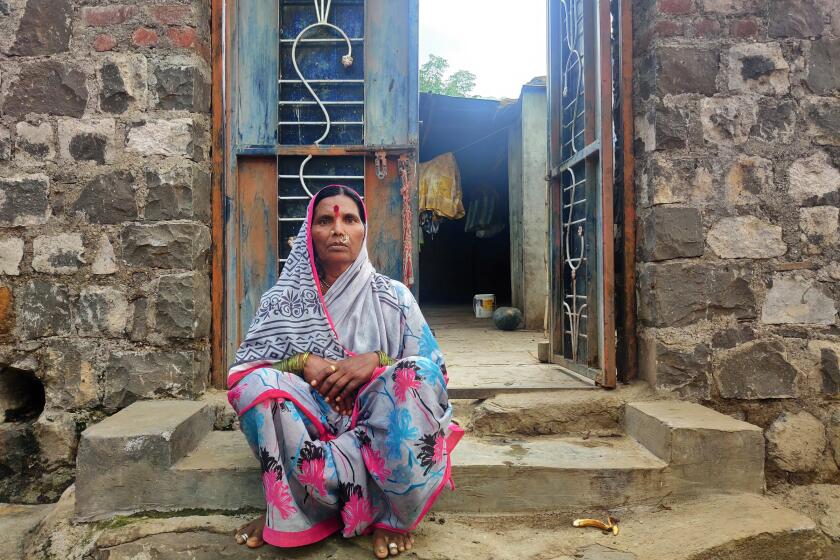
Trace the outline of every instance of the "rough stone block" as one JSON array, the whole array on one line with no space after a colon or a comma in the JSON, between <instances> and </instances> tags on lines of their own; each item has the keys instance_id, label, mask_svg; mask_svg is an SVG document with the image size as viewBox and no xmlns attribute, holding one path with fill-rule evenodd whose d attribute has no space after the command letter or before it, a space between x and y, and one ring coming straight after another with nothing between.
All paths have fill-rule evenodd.
<instances>
[{"instance_id":1,"label":"rough stone block","mask_svg":"<svg viewBox=\"0 0 840 560\"><path fill-rule=\"evenodd\" d=\"M714 201L717 194L714 184L713 171L710 166L695 158L678 158L670 157L662 153L654 153L649 160L647 166L638 175L640 200L643 206L648 206L660 204L690 204L694 206L704 206Z\"/></svg>"},{"instance_id":2,"label":"rough stone block","mask_svg":"<svg viewBox=\"0 0 840 560\"><path fill-rule=\"evenodd\" d=\"M810 472L816 470L821 462L828 443L826 435L826 429L822 422L806 411L795 413L785 412L777 418L766 432L768 458L780 469L787 472Z\"/></svg>"},{"instance_id":3,"label":"rough stone block","mask_svg":"<svg viewBox=\"0 0 840 560\"><path fill-rule=\"evenodd\" d=\"M100 237L91 267L92 273L96 275L107 275L115 273L117 270L115 255L113 247L107 235L103 233Z\"/></svg>"},{"instance_id":4,"label":"rough stone block","mask_svg":"<svg viewBox=\"0 0 840 560\"><path fill-rule=\"evenodd\" d=\"M102 6L86 7L82 8L82 20L87 26L100 27L119 25L126 22L138 13L138 7L130 5L108 5Z\"/></svg>"},{"instance_id":5,"label":"rough stone block","mask_svg":"<svg viewBox=\"0 0 840 560\"><path fill-rule=\"evenodd\" d=\"M831 410L829 421L827 428L827 433L836 464L840 465L840 407L834 405ZM836 537L840 537L840 526L836 532L833 536ZM840 516L837 516L834 521L840 520ZM840 504L840 500L836 503ZM836 485L833 485L836 489Z\"/></svg>"},{"instance_id":6,"label":"rough stone block","mask_svg":"<svg viewBox=\"0 0 840 560\"><path fill-rule=\"evenodd\" d=\"M736 327L729 328L715 333L712 338L712 347L716 349L727 349L732 348L743 343L751 341L755 339L756 333L750 325L743 324Z\"/></svg>"},{"instance_id":7,"label":"rough stone block","mask_svg":"<svg viewBox=\"0 0 840 560\"><path fill-rule=\"evenodd\" d=\"M8 128L0 125L0 161L9 161L11 157L12 150L11 149L12 144L11 139L11 134Z\"/></svg>"},{"instance_id":8,"label":"rough stone block","mask_svg":"<svg viewBox=\"0 0 840 560\"><path fill-rule=\"evenodd\" d=\"M136 152L146 156L152 155L171 156L181 156L192 157L194 153L194 124L192 118L176 118L178 119L157 120L138 125L130 129L126 146L126 150Z\"/></svg>"},{"instance_id":9,"label":"rough stone block","mask_svg":"<svg viewBox=\"0 0 840 560\"><path fill-rule=\"evenodd\" d=\"M7 275L16 276L20 274L20 264L23 258L24 244L24 240L20 238L0 238L0 274Z\"/></svg>"},{"instance_id":10,"label":"rough stone block","mask_svg":"<svg viewBox=\"0 0 840 560\"><path fill-rule=\"evenodd\" d=\"M771 144L790 143L794 137L796 121L800 110L796 102L791 100L768 97L758 99L756 120L749 132L750 136Z\"/></svg>"},{"instance_id":11,"label":"rough stone block","mask_svg":"<svg viewBox=\"0 0 840 560\"><path fill-rule=\"evenodd\" d=\"M695 208L664 206L656 206L646 216L643 223L643 237L642 250L645 260L657 261L683 257L694 257L703 255L704 248L703 229L699 210Z\"/></svg>"},{"instance_id":12,"label":"rough stone block","mask_svg":"<svg viewBox=\"0 0 840 560\"><path fill-rule=\"evenodd\" d=\"M640 317L644 325L660 327L671 326L683 326L716 316L732 316L736 318L755 318L755 297L750 287L748 279L734 269L705 263L667 262L645 264L640 271Z\"/></svg>"},{"instance_id":13,"label":"rough stone block","mask_svg":"<svg viewBox=\"0 0 840 560\"><path fill-rule=\"evenodd\" d=\"M24 165L41 165L46 161L55 159L55 142L53 136L53 128L49 122L42 122L36 125L23 121L16 124L16 151L15 160Z\"/></svg>"},{"instance_id":14,"label":"rough stone block","mask_svg":"<svg viewBox=\"0 0 840 560\"><path fill-rule=\"evenodd\" d=\"M95 347L91 344L74 341L54 341L40 355L40 376L44 383L47 409L76 410L87 409L98 406L100 402L98 375L94 360Z\"/></svg>"},{"instance_id":15,"label":"rough stone block","mask_svg":"<svg viewBox=\"0 0 840 560\"><path fill-rule=\"evenodd\" d=\"M751 156L740 156L730 167L724 179L725 203L733 207L759 204L771 190L773 186L773 166L771 161L763 158Z\"/></svg>"},{"instance_id":16,"label":"rough stone block","mask_svg":"<svg viewBox=\"0 0 840 560\"><path fill-rule=\"evenodd\" d=\"M837 67L840 62L840 39L832 39L824 38L812 42L807 62L808 73L806 81L811 90L818 94L827 94L840 91L840 72L837 72Z\"/></svg>"},{"instance_id":17,"label":"rough stone block","mask_svg":"<svg viewBox=\"0 0 840 560\"><path fill-rule=\"evenodd\" d=\"M773 279L773 284L767 294L762 311L761 322L771 324L816 324L829 325L835 322L836 311L834 299L823 293L820 287L812 280L796 275L790 276L776 275Z\"/></svg>"},{"instance_id":18,"label":"rough stone block","mask_svg":"<svg viewBox=\"0 0 840 560\"><path fill-rule=\"evenodd\" d=\"M60 119L58 125L60 153L61 158L67 161L85 162L90 161L100 164L111 163L114 158L114 148L116 129L114 118L92 120Z\"/></svg>"},{"instance_id":19,"label":"rough stone block","mask_svg":"<svg viewBox=\"0 0 840 560\"><path fill-rule=\"evenodd\" d=\"M0 286L0 336L8 335L13 332L15 320L13 309L13 295L11 289L5 286Z\"/></svg>"},{"instance_id":20,"label":"rough stone block","mask_svg":"<svg viewBox=\"0 0 840 560\"><path fill-rule=\"evenodd\" d=\"M750 13L757 13L763 4L762 0L699 0L702 10L706 13L725 15L732 15Z\"/></svg>"},{"instance_id":21,"label":"rough stone block","mask_svg":"<svg viewBox=\"0 0 840 560\"><path fill-rule=\"evenodd\" d=\"M146 172L146 182L148 189L145 208L145 218L152 220L188 219L196 218L206 223L210 216L210 175L202 169L180 166L164 170L151 170Z\"/></svg>"},{"instance_id":22,"label":"rough stone block","mask_svg":"<svg viewBox=\"0 0 840 560\"><path fill-rule=\"evenodd\" d=\"M49 178L45 175L39 174L5 178L0 178L0 227L19 226L31 226L46 223L50 213L48 201Z\"/></svg>"},{"instance_id":23,"label":"rough stone block","mask_svg":"<svg viewBox=\"0 0 840 560\"><path fill-rule=\"evenodd\" d=\"M128 319L129 309L128 301L124 293L114 288L104 287L88 286L81 291L77 306L76 322L79 336L101 336L120 337L124 335Z\"/></svg>"},{"instance_id":24,"label":"rough stone block","mask_svg":"<svg viewBox=\"0 0 840 560\"><path fill-rule=\"evenodd\" d=\"M4 473L22 473L30 467L33 455L37 453L37 446L31 424L22 422L0 423L0 468Z\"/></svg>"},{"instance_id":25,"label":"rough stone block","mask_svg":"<svg viewBox=\"0 0 840 560\"><path fill-rule=\"evenodd\" d=\"M210 105L210 81L199 68L192 64L176 64L171 62L166 64L159 65L154 72L157 82L156 90L157 96L157 108L164 109L184 110L198 112L208 112Z\"/></svg>"},{"instance_id":26,"label":"rough stone block","mask_svg":"<svg viewBox=\"0 0 840 560\"><path fill-rule=\"evenodd\" d=\"M55 54L67 51L69 46L73 8L70 0L28 0L17 30L14 43L10 49L9 54L16 56L41 56Z\"/></svg>"},{"instance_id":27,"label":"rough stone block","mask_svg":"<svg viewBox=\"0 0 840 560\"><path fill-rule=\"evenodd\" d=\"M800 229L811 239L822 244L831 244L837 242L838 226L838 218L840 214L840 209L833 206L817 206L819 207L800 208Z\"/></svg>"},{"instance_id":28,"label":"rough stone block","mask_svg":"<svg viewBox=\"0 0 840 560\"><path fill-rule=\"evenodd\" d=\"M33 270L50 274L69 274L78 270L85 262L83 256L85 248L80 233L65 233L56 235L36 237L33 242L34 257L32 263Z\"/></svg>"},{"instance_id":29,"label":"rough stone block","mask_svg":"<svg viewBox=\"0 0 840 560\"><path fill-rule=\"evenodd\" d=\"M114 224L138 219L138 212L134 189L134 178L130 171L115 171L115 172L98 175L84 186L77 200L72 207L72 211L83 213L89 222L94 223Z\"/></svg>"},{"instance_id":30,"label":"rough stone block","mask_svg":"<svg viewBox=\"0 0 840 560\"><path fill-rule=\"evenodd\" d=\"M69 333L72 325L71 314L71 303L68 289L64 286L33 279L16 292L16 316L18 331L23 338L33 338L51 336Z\"/></svg>"},{"instance_id":31,"label":"rough stone block","mask_svg":"<svg viewBox=\"0 0 840 560\"><path fill-rule=\"evenodd\" d=\"M208 364L204 356L191 351L173 352L164 352L145 351L141 352L112 352L106 366L105 374L104 405L109 409L122 408L138 400L166 397L177 398L194 398L200 395L205 389Z\"/></svg>"},{"instance_id":32,"label":"rough stone block","mask_svg":"<svg viewBox=\"0 0 840 560\"><path fill-rule=\"evenodd\" d=\"M209 337L210 321L210 285L207 276L203 273L190 272L182 274L161 276L154 299L153 316L154 332L168 338L184 338L191 339Z\"/></svg>"},{"instance_id":33,"label":"rough stone block","mask_svg":"<svg viewBox=\"0 0 840 560\"><path fill-rule=\"evenodd\" d=\"M74 418L71 414L59 411L44 411L34 424L34 434L39 446L40 455L50 466L73 465L78 441L78 435Z\"/></svg>"},{"instance_id":34,"label":"rough stone block","mask_svg":"<svg viewBox=\"0 0 840 560\"><path fill-rule=\"evenodd\" d=\"M727 53L728 65L728 71L727 76L729 89L736 92L756 93L764 95L776 95L780 96L785 94L790 90L789 66L778 43L743 43L732 46Z\"/></svg>"},{"instance_id":35,"label":"rough stone block","mask_svg":"<svg viewBox=\"0 0 840 560\"><path fill-rule=\"evenodd\" d=\"M709 142L726 145L735 144L742 144L747 141L751 130L757 121L757 107L754 100L746 97L715 97L702 99L700 103L700 119L702 124L703 136Z\"/></svg>"},{"instance_id":36,"label":"rough stone block","mask_svg":"<svg viewBox=\"0 0 840 560\"><path fill-rule=\"evenodd\" d=\"M727 259L746 258L770 258L784 255L787 251L787 246L782 237L782 227L765 222L753 216L742 216L721 219L712 226L707 236L707 242L709 246L719 257Z\"/></svg>"},{"instance_id":37,"label":"rough stone block","mask_svg":"<svg viewBox=\"0 0 840 560\"><path fill-rule=\"evenodd\" d=\"M712 95L716 93L716 78L719 68L719 52L713 49L697 47L681 47L659 47L656 51L657 66L656 81L657 92L661 95L672 94L697 93Z\"/></svg>"},{"instance_id":38,"label":"rough stone block","mask_svg":"<svg viewBox=\"0 0 840 560\"><path fill-rule=\"evenodd\" d=\"M804 111L807 117L808 125L808 135L812 141L818 144L833 146L840 146L840 99L824 97L814 97L807 100L803 105Z\"/></svg>"},{"instance_id":39,"label":"rough stone block","mask_svg":"<svg viewBox=\"0 0 840 560\"><path fill-rule=\"evenodd\" d=\"M660 101L645 115L636 119L636 134L644 143L646 152L657 150L684 149L690 144L697 144L702 140L699 123L692 105L679 105L672 102L672 98L667 97L665 101Z\"/></svg>"},{"instance_id":40,"label":"rough stone block","mask_svg":"<svg viewBox=\"0 0 840 560\"><path fill-rule=\"evenodd\" d=\"M147 77L147 58L142 55L119 55L113 54L101 63L98 73L101 86L99 97L99 106L102 111L110 113L121 114L130 109L142 110L146 108L148 94Z\"/></svg>"},{"instance_id":41,"label":"rough stone block","mask_svg":"<svg viewBox=\"0 0 840 560\"><path fill-rule=\"evenodd\" d=\"M158 33L153 29L145 27L139 27L132 33L132 45L139 47L152 48L158 45Z\"/></svg>"},{"instance_id":42,"label":"rough stone block","mask_svg":"<svg viewBox=\"0 0 840 560\"><path fill-rule=\"evenodd\" d=\"M51 60L39 60L23 64L17 80L11 86L3 107L3 112L8 115L19 118L31 113L81 117L84 112L88 96L85 74L74 65Z\"/></svg>"},{"instance_id":43,"label":"rough stone block","mask_svg":"<svg viewBox=\"0 0 840 560\"><path fill-rule=\"evenodd\" d=\"M117 46L117 42L116 38L109 34L99 34L94 40L92 44L93 49L97 52L105 52L113 50Z\"/></svg>"},{"instance_id":44,"label":"rough stone block","mask_svg":"<svg viewBox=\"0 0 840 560\"><path fill-rule=\"evenodd\" d=\"M774 0L770 5L768 17L768 36L776 38L800 38L819 37L824 31L824 15L820 7L820 0Z\"/></svg>"},{"instance_id":45,"label":"rough stone block","mask_svg":"<svg viewBox=\"0 0 840 560\"><path fill-rule=\"evenodd\" d=\"M209 229L204 225L192 223L160 223L152 225L129 225L124 228L121 236L122 258L128 265L142 267L194 269L206 262L210 244Z\"/></svg>"},{"instance_id":46,"label":"rough stone block","mask_svg":"<svg viewBox=\"0 0 840 560\"><path fill-rule=\"evenodd\" d=\"M707 492L711 488L760 493L764 488L764 438L759 427L737 420L697 404L683 401L653 401L628 404L625 409L625 428L628 434L638 440L657 456L668 463L672 472L680 479L702 488Z\"/></svg>"},{"instance_id":47,"label":"rough stone block","mask_svg":"<svg viewBox=\"0 0 840 560\"><path fill-rule=\"evenodd\" d=\"M798 205L817 205L823 203L825 197L833 198L840 189L840 171L832 165L827 153L820 151L806 157L798 159L792 163L788 170L789 187L788 193Z\"/></svg>"},{"instance_id":48,"label":"rough stone block","mask_svg":"<svg viewBox=\"0 0 840 560\"><path fill-rule=\"evenodd\" d=\"M640 340L640 354L646 379L659 390L673 392L682 398L707 400L710 396L710 384L709 377L711 352L705 344L684 347L665 343L653 333L645 333Z\"/></svg>"},{"instance_id":49,"label":"rough stone block","mask_svg":"<svg viewBox=\"0 0 840 560\"><path fill-rule=\"evenodd\" d=\"M714 376L721 397L736 399L767 399L794 398L799 395L797 384L798 372L787 359L784 346L777 341L764 340L741 345L723 355L714 365Z\"/></svg>"},{"instance_id":50,"label":"rough stone block","mask_svg":"<svg viewBox=\"0 0 840 560\"><path fill-rule=\"evenodd\" d=\"M840 392L840 360L837 353L832 349L824 347L820 349L820 371L822 375L822 386L823 392L830 395L834 395ZM832 445L836 451L837 457L840 457L840 447ZM836 441L840 444L840 438ZM840 432L838 432L837 436L840 436Z\"/></svg>"},{"instance_id":51,"label":"rough stone block","mask_svg":"<svg viewBox=\"0 0 840 560\"><path fill-rule=\"evenodd\" d=\"M154 21L161 25L169 25L188 24L193 21L192 7L188 5L169 4L149 6L145 9Z\"/></svg>"}]
</instances>

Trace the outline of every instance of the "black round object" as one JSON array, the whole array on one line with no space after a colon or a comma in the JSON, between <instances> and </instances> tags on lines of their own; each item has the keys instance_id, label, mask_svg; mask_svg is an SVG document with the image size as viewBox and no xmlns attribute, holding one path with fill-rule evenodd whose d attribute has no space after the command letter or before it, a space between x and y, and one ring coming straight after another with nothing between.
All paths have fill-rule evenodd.
<instances>
[{"instance_id":1,"label":"black round object","mask_svg":"<svg viewBox=\"0 0 840 560\"><path fill-rule=\"evenodd\" d=\"M522 312L518 308L510 307L498 307L493 314L493 321L497 328L501 330L515 330L522 324L523 318Z\"/></svg>"}]
</instances>

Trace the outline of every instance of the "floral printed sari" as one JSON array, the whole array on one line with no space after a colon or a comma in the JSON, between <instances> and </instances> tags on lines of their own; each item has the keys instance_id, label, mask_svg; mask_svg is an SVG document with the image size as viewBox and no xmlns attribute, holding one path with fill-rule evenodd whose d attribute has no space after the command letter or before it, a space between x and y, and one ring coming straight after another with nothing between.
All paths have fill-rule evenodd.
<instances>
[{"instance_id":1,"label":"floral printed sari","mask_svg":"<svg viewBox=\"0 0 840 560\"><path fill-rule=\"evenodd\" d=\"M266 292L228 376L228 400L239 415L244 434L260 463L267 508L263 540L278 547L310 545L340 530L345 538L367 533L378 527L403 533L414 529L450 481L451 453L464 431L450 422L452 411L446 392L447 377L443 356L410 291L403 285L373 271L364 247L355 263L333 284L326 297L320 290L308 226L314 209L310 202L307 221L301 229L277 285ZM272 368L272 363L307 349L325 358L338 360L359 353L381 350L398 360L395 365L376 369L370 381L358 391L351 416L343 416L329 407L320 394L297 375Z\"/></svg>"}]
</instances>

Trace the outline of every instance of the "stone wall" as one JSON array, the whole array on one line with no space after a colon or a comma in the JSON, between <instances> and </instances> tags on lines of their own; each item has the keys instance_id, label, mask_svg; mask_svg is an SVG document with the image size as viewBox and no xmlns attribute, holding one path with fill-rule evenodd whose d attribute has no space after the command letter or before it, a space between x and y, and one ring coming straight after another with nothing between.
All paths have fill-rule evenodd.
<instances>
[{"instance_id":1,"label":"stone wall","mask_svg":"<svg viewBox=\"0 0 840 560\"><path fill-rule=\"evenodd\" d=\"M6 421L0 425L0 501L53 502L73 477L76 440L86 425L141 398L198 396L208 381L210 201L209 131L210 127L209 0L143 0L119 5L101 0L0 0L0 405Z\"/></svg>"},{"instance_id":2,"label":"stone wall","mask_svg":"<svg viewBox=\"0 0 840 560\"><path fill-rule=\"evenodd\" d=\"M840 4L835 0L639 0L634 2L636 167L637 205L639 220L638 282L641 372L660 388L708 404L766 429L769 481L839 480L840 448L840 335L837 312L840 301L840 237L837 230L840 199Z\"/></svg>"}]
</instances>

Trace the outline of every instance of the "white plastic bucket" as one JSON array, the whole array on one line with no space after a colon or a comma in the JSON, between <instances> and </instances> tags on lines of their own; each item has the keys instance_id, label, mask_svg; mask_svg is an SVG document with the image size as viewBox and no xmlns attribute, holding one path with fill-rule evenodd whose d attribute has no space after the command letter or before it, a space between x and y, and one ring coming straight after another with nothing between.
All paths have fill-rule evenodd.
<instances>
[{"instance_id":1,"label":"white plastic bucket","mask_svg":"<svg viewBox=\"0 0 840 560\"><path fill-rule=\"evenodd\" d=\"M492 317L495 307L495 294L475 294L473 301L473 307L476 318L488 318Z\"/></svg>"}]
</instances>

